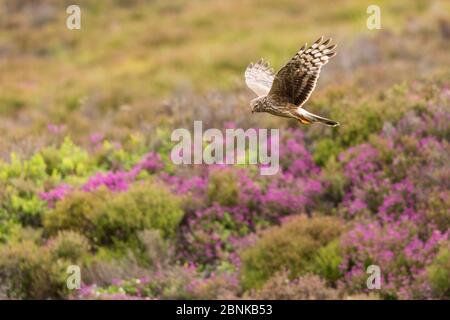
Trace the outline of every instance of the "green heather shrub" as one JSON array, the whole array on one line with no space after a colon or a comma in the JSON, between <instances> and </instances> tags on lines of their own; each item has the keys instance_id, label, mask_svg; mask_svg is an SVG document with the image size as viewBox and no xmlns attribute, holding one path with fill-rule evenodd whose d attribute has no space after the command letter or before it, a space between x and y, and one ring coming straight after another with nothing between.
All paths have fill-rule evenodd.
<instances>
[{"instance_id":1,"label":"green heather shrub","mask_svg":"<svg viewBox=\"0 0 450 320\"><path fill-rule=\"evenodd\" d=\"M70 175L84 176L88 174L89 169L91 165L87 151L76 145L72 141L69 137L66 137L59 148L52 146L42 149L39 154L43 159L45 161L47 174L56 178L61 178Z\"/></svg>"},{"instance_id":2,"label":"green heather shrub","mask_svg":"<svg viewBox=\"0 0 450 320\"><path fill-rule=\"evenodd\" d=\"M432 193L428 199L424 209L428 222L433 224L437 226L437 228L443 232L445 232L450 229L450 216L449 212L450 204L450 191L444 191L439 193Z\"/></svg>"},{"instance_id":3,"label":"green heather shrub","mask_svg":"<svg viewBox=\"0 0 450 320\"><path fill-rule=\"evenodd\" d=\"M83 270L83 282L87 284L95 284L100 286L109 285L117 279L141 278L149 275L151 270L148 266L143 266L134 253L130 249L125 253L115 249L111 249L104 247L99 247L94 255L87 258Z\"/></svg>"},{"instance_id":4,"label":"green heather shrub","mask_svg":"<svg viewBox=\"0 0 450 320\"><path fill-rule=\"evenodd\" d=\"M236 171L227 169L223 170L216 170L212 172L209 177L208 186L208 198L210 203L218 202L221 205L228 206L232 206L237 203L240 190Z\"/></svg>"},{"instance_id":5,"label":"green heather shrub","mask_svg":"<svg viewBox=\"0 0 450 320\"><path fill-rule=\"evenodd\" d=\"M45 209L45 204L38 196L39 187L42 185L46 175L44 159L38 153L28 160L22 161L20 157L12 152L9 163L0 160L0 211L7 213L9 218L19 221L25 225L39 226L41 215Z\"/></svg>"},{"instance_id":6,"label":"green heather shrub","mask_svg":"<svg viewBox=\"0 0 450 320\"><path fill-rule=\"evenodd\" d=\"M318 140L318 141L315 146L313 154L313 158L316 164L323 166L327 163L330 158L334 158L338 156L342 149L336 141L329 138L323 138L325 139Z\"/></svg>"},{"instance_id":7,"label":"green heather shrub","mask_svg":"<svg viewBox=\"0 0 450 320\"><path fill-rule=\"evenodd\" d=\"M77 233L70 231L64 231L59 233L56 237L49 239L45 245L39 247L34 241L26 240L11 243L0 247L0 282L6 286L8 296L12 298L38 299L59 298L65 297L68 293L66 285L67 274L66 272L68 265L82 265L89 252L89 243L85 237Z\"/></svg>"},{"instance_id":8,"label":"green heather shrub","mask_svg":"<svg viewBox=\"0 0 450 320\"><path fill-rule=\"evenodd\" d=\"M9 162L4 162L0 160L0 182L4 191L1 201L0 206L9 213L10 217L16 219L25 225L37 226L41 226L41 216L45 212L47 205L38 195L42 190L44 185L52 182L58 182L64 177L68 175L76 175L81 176L86 175L89 164L88 153L72 143L70 139L66 138L63 144L58 148L52 146L44 148L27 160L20 159L22 158L12 152Z\"/></svg>"},{"instance_id":9,"label":"green heather shrub","mask_svg":"<svg viewBox=\"0 0 450 320\"><path fill-rule=\"evenodd\" d=\"M155 131L155 135L152 138L152 144L157 152L161 157L161 159L164 164L164 170L168 173L173 173L176 167L170 157L172 149L174 145L170 138L172 132L169 128L157 127Z\"/></svg>"},{"instance_id":10,"label":"green heather shrub","mask_svg":"<svg viewBox=\"0 0 450 320\"><path fill-rule=\"evenodd\" d=\"M338 258L332 254L332 248L330 248L319 251L339 236L342 230L342 225L338 219L330 217L317 217L309 218L302 216L294 216L280 226L271 228L263 232L260 239L252 246L244 250L241 255L242 261L242 267L241 276L244 288L249 289L259 287L275 273L286 268L290 271L289 275L291 279L302 275L309 272L315 273L316 272L324 274L332 280L336 274L335 265Z\"/></svg>"},{"instance_id":11,"label":"green heather shrub","mask_svg":"<svg viewBox=\"0 0 450 320\"><path fill-rule=\"evenodd\" d=\"M44 221L44 228L48 234L53 234L60 230L75 230L87 236L96 245L111 245L118 241L126 241L136 237L138 231L146 229L159 229L163 237L174 237L177 227L183 215L178 198L172 194L162 185L150 181L143 183L138 183L132 186L127 192L115 193L101 188L95 191L87 193L82 191L73 192L57 203L55 208L46 215Z\"/></svg>"},{"instance_id":12,"label":"green heather shrub","mask_svg":"<svg viewBox=\"0 0 450 320\"><path fill-rule=\"evenodd\" d=\"M327 245L319 249L313 261L312 270L330 283L335 284L338 279L343 275L339 267L341 263L342 259L340 252L340 247L338 241L332 241Z\"/></svg>"},{"instance_id":13,"label":"green heather shrub","mask_svg":"<svg viewBox=\"0 0 450 320\"><path fill-rule=\"evenodd\" d=\"M448 299L450 296L450 242L444 242L437 255L432 263L427 269L428 273L428 277L433 291L433 296L437 298L444 298Z\"/></svg>"},{"instance_id":14,"label":"green heather shrub","mask_svg":"<svg viewBox=\"0 0 450 320\"><path fill-rule=\"evenodd\" d=\"M138 232L138 238L143 247L144 255L145 258L154 269L167 267L172 262L175 255L175 251L173 247L171 242L167 239L165 239L161 236L161 232L158 230L144 230Z\"/></svg>"},{"instance_id":15,"label":"green heather shrub","mask_svg":"<svg viewBox=\"0 0 450 320\"><path fill-rule=\"evenodd\" d=\"M372 133L377 133L382 127L383 121L381 111L376 109L378 108L371 106L365 106L346 114L345 124L339 130L339 135L338 142L343 147L351 146L366 141ZM343 119L340 123L344 123Z\"/></svg>"},{"instance_id":16,"label":"green heather shrub","mask_svg":"<svg viewBox=\"0 0 450 320\"><path fill-rule=\"evenodd\" d=\"M94 243L98 242L97 234L98 222L104 213L103 212L107 203L110 199L109 191L105 189L100 189L95 192L88 193L81 191L76 191L69 194L62 200L57 203L54 209L47 213L44 217L43 223L45 232L49 234L56 234L60 230L75 230L80 232L88 237Z\"/></svg>"},{"instance_id":17,"label":"green heather shrub","mask_svg":"<svg viewBox=\"0 0 450 320\"><path fill-rule=\"evenodd\" d=\"M60 290L59 284L55 275L52 269L52 265L49 252L42 249L34 243L30 241L25 241L20 243L4 245L0 247L0 280L6 287L6 292L9 297L14 298L28 298L26 299L55 297L54 293Z\"/></svg>"},{"instance_id":18,"label":"green heather shrub","mask_svg":"<svg viewBox=\"0 0 450 320\"><path fill-rule=\"evenodd\" d=\"M41 222L41 216L46 208L45 202L41 200L37 194L39 189L31 180L27 180L23 178L16 178L9 181L8 185L4 184L5 193L0 196L1 203L0 204L0 208L7 212L9 218L22 223L23 225L40 226Z\"/></svg>"},{"instance_id":19,"label":"green heather shrub","mask_svg":"<svg viewBox=\"0 0 450 320\"><path fill-rule=\"evenodd\" d=\"M105 212L107 220L100 219L100 227L104 223L103 233L105 238L114 233L119 237L123 234L135 234L137 231L147 229L159 229L163 237L173 237L184 213L180 208L180 201L165 186L152 182L146 183L136 184L126 192L115 195L107 205Z\"/></svg>"},{"instance_id":20,"label":"green heather shrub","mask_svg":"<svg viewBox=\"0 0 450 320\"><path fill-rule=\"evenodd\" d=\"M0 211L0 243L5 243L9 241L10 241L11 237L13 237L16 229L20 229L21 225L18 223L10 219L6 218L6 214L1 208Z\"/></svg>"},{"instance_id":21,"label":"green heather shrub","mask_svg":"<svg viewBox=\"0 0 450 320\"><path fill-rule=\"evenodd\" d=\"M84 236L76 232L72 231L60 231L56 236L48 241L47 245L54 259L65 259L69 261L74 262L78 261L88 254L90 249L90 245L88 239Z\"/></svg>"},{"instance_id":22,"label":"green heather shrub","mask_svg":"<svg viewBox=\"0 0 450 320\"><path fill-rule=\"evenodd\" d=\"M14 153L10 154L10 160L8 163L0 160L0 181L7 181L11 179L17 178L30 179L34 181L40 181L46 177L46 165L43 158L40 154L36 154L28 160L22 160L21 157Z\"/></svg>"},{"instance_id":23,"label":"green heather shrub","mask_svg":"<svg viewBox=\"0 0 450 320\"><path fill-rule=\"evenodd\" d=\"M268 280L261 289L251 292L247 298L259 300L334 300L339 298L337 290L327 287L325 281L316 275L308 274L292 280L289 279L289 272L285 271L280 271Z\"/></svg>"},{"instance_id":24,"label":"green heather shrub","mask_svg":"<svg viewBox=\"0 0 450 320\"><path fill-rule=\"evenodd\" d=\"M323 173L321 179L326 187L324 195L324 199L329 200L324 202L331 202L334 207L341 202L344 196L345 192L345 187L347 183L346 179L343 172L341 164L335 159L337 158L331 157L327 162L323 169ZM334 208L326 208L330 210Z\"/></svg>"},{"instance_id":25,"label":"green heather shrub","mask_svg":"<svg viewBox=\"0 0 450 320\"><path fill-rule=\"evenodd\" d=\"M108 140L104 140L101 144L101 147L95 150L95 162L97 166L106 170L119 167L128 170L142 159L142 157L148 150L143 135L139 133L135 133L126 135L121 142L120 147Z\"/></svg>"}]
</instances>

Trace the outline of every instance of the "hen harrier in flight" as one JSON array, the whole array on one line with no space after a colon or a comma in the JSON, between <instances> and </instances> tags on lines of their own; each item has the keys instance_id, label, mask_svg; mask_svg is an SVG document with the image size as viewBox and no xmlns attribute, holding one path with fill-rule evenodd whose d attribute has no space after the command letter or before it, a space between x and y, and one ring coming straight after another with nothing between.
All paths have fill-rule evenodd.
<instances>
[{"instance_id":1,"label":"hen harrier in flight","mask_svg":"<svg viewBox=\"0 0 450 320\"><path fill-rule=\"evenodd\" d=\"M336 45L331 43L331 38L323 42L323 36L307 49L307 43L300 49L290 61L275 74L267 62L262 59L255 64L251 63L247 68L245 72L245 80L248 87L259 96L251 101L252 112L266 112L278 116L297 119L301 124L308 124L316 122L331 126L339 126L338 122L313 114L304 109L303 106L310 96L316 85L322 66L326 64L330 58L336 55L335 49Z\"/></svg>"}]
</instances>

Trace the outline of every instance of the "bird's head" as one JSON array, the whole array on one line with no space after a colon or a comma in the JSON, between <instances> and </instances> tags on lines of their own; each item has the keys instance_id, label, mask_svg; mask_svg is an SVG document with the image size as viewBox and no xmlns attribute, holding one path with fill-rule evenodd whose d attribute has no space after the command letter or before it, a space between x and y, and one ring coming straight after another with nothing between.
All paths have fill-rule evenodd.
<instances>
[{"instance_id":1,"label":"bird's head","mask_svg":"<svg viewBox=\"0 0 450 320\"><path fill-rule=\"evenodd\" d=\"M250 105L252 112L252 113L257 112L263 112L262 97L258 97L250 101Z\"/></svg>"}]
</instances>

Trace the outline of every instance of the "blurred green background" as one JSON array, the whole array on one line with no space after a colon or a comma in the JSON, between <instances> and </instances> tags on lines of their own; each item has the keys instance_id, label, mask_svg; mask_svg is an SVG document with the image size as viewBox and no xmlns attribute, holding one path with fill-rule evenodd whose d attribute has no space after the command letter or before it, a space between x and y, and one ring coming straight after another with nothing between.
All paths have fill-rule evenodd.
<instances>
[{"instance_id":1,"label":"blurred green background","mask_svg":"<svg viewBox=\"0 0 450 320\"><path fill-rule=\"evenodd\" d=\"M48 123L63 123L79 140L85 134L99 128L122 111L128 111L118 125L124 130L139 123L139 114L149 122L158 121L158 111L166 99L187 92L200 96L216 91L245 93L247 99L253 96L245 87L243 73L248 63L263 57L269 60L277 70L306 42L310 43L322 35L333 37L338 46L338 56L324 68L313 101L320 101L322 92L332 85L339 87L348 86L348 99L353 99L355 95L380 93L393 84L449 70L449 2L420 0L376 1L381 9L382 30L367 30L367 8L373 1L311 1L292 0L270 1L265 0L221 1L194 0L190 1L158 1L130 0L78 1L81 11L81 30L68 30L65 25L69 1L48 1L4 0L0 6L0 135L0 152L4 153L18 142L24 143L34 133L42 133ZM240 101L234 116L240 118L249 116L246 101ZM121 136L117 129L105 127L104 131Z\"/></svg>"}]
</instances>

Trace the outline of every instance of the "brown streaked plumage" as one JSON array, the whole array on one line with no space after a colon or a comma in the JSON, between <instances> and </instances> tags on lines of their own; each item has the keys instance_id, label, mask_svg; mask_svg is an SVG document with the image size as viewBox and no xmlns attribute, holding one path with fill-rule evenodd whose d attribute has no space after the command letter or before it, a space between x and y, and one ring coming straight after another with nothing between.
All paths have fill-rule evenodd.
<instances>
[{"instance_id":1,"label":"brown streaked plumage","mask_svg":"<svg viewBox=\"0 0 450 320\"><path fill-rule=\"evenodd\" d=\"M310 96L316 85L322 66L326 64L330 58L336 55L335 49L336 45L331 43L331 38L324 41L322 37L308 48L306 43L288 63L275 74L267 62L262 59L255 64L251 63L247 68L245 72L245 80L249 88L253 90L258 96L250 102L252 108L252 112L267 112L274 115L282 117L293 118L304 124L308 124L316 122L331 126L339 126L338 122L313 114L305 110L303 106Z\"/></svg>"}]
</instances>

